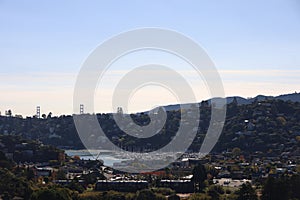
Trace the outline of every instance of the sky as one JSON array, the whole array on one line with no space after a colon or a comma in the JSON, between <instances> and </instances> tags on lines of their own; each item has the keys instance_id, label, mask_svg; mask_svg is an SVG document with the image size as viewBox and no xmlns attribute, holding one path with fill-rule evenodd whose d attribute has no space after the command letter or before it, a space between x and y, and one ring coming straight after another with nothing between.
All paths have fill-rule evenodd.
<instances>
[{"instance_id":1,"label":"sky","mask_svg":"<svg viewBox=\"0 0 300 200\"><path fill-rule=\"evenodd\" d=\"M156 27L177 31L193 39L204 49L215 64L222 79L226 96L234 96L253 97L259 94L272 95L300 92L300 2L296 0L272 0L261 1L257 0L241 1L236 0L220 1L215 0L207 1L196 0L182 1L177 0L169 1L154 0L148 1L122 0L100 1L34 1L0 0L0 110L2 114L10 108L14 114L21 114L25 116L32 116L35 112L36 106L41 106L41 112L46 114L51 112L55 115L68 114L73 113L73 94L76 78L83 63L94 49L109 38L125 31L146 27ZM98 86L99 90L95 92L95 112L110 112L112 108L111 101L114 86L131 67L128 65L138 59L141 64L151 57L173 66L188 80L196 94L197 101L210 98L209 94L206 90L201 79L189 71L187 66L176 58L166 55L158 55L154 53L142 52L125 58L114 66ZM177 103L176 97L172 96L172 92L157 86L149 86L141 89L133 94L128 106L131 112L146 110L156 106Z\"/></svg>"}]
</instances>

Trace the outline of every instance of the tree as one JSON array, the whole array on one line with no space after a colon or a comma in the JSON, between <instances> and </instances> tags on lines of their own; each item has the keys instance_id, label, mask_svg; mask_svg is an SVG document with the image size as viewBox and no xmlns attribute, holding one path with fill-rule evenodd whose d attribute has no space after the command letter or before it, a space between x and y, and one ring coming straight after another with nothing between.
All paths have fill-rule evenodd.
<instances>
[{"instance_id":1,"label":"tree","mask_svg":"<svg viewBox=\"0 0 300 200\"><path fill-rule=\"evenodd\" d=\"M220 195L214 188L210 188L207 193L211 198L213 200L219 200L220 199Z\"/></svg>"},{"instance_id":2,"label":"tree","mask_svg":"<svg viewBox=\"0 0 300 200\"><path fill-rule=\"evenodd\" d=\"M171 174L171 172L170 168L167 167L163 170L165 170L166 177L169 178Z\"/></svg>"},{"instance_id":3,"label":"tree","mask_svg":"<svg viewBox=\"0 0 300 200\"><path fill-rule=\"evenodd\" d=\"M147 189L148 190L143 190L139 191L136 199L139 200L151 200L155 199L155 195L152 191Z\"/></svg>"},{"instance_id":4,"label":"tree","mask_svg":"<svg viewBox=\"0 0 300 200\"><path fill-rule=\"evenodd\" d=\"M10 200L11 198L11 197L8 192L4 192L2 198L4 200Z\"/></svg>"},{"instance_id":5,"label":"tree","mask_svg":"<svg viewBox=\"0 0 300 200\"><path fill-rule=\"evenodd\" d=\"M82 175L82 177L85 183L88 184L95 184L97 181L98 177L102 177L101 178L103 181L103 177L104 175L99 172L95 172L97 171L86 174Z\"/></svg>"},{"instance_id":6,"label":"tree","mask_svg":"<svg viewBox=\"0 0 300 200\"><path fill-rule=\"evenodd\" d=\"M137 192L135 200L166 200L166 197L164 195L157 193L156 193L151 189L143 189L145 190L141 190Z\"/></svg>"},{"instance_id":7,"label":"tree","mask_svg":"<svg viewBox=\"0 0 300 200\"><path fill-rule=\"evenodd\" d=\"M56 179L58 180L62 180L66 179L66 173L62 170L61 169L57 171L56 175Z\"/></svg>"},{"instance_id":8,"label":"tree","mask_svg":"<svg viewBox=\"0 0 300 200\"><path fill-rule=\"evenodd\" d=\"M79 182L75 180L74 182L74 180L66 187L69 188L71 190L76 191L80 193L83 193L85 189L84 188L80 183L77 183Z\"/></svg>"},{"instance_id":9,"label":"tree","mask_svg":"<svg viewBox=\"0 0 300 200\"><path fill-rule=\"evenodd\" d=\"M45 119L46 119L46 114L42 114L42 118Z\"/></svg>"},{"instance_id":10,"label":"tree","mask_svg":"<svg viewBox=\"0 0 300 200\"><path fill-rule=\"evenodd\" d=\"M236 157L240 155L241 153L241 149L237 147L235 147L234 149L233 147L232 153L234 157Z\"/></svg>"},{"instance_id":11,"label":"tree","mask_svg":"<svg viewBox=\"0 0 300 200\"><path fill-rule=\"evenodd\" d=\"M5 112L6 116L11 117L12 115L12 111L10 109Z\"/></svg>"},{"instance_id":12,"label":"tree","mask_svg":"<svg viewBox=\"0 0 300 200\"><path fill-rule=\"evenodd\" d=\"M233 116L237 115L239 110L238 107L238 102L236 97L234 97L232 102L229 104L228 103L228 108L227 113L228 111L227 115L232 117Z\"/></svg>"},{"instance_id":13,"label":"tree","mask_svg":"<svg viewBox=\"0 0 300 200\"><path fill-rule=\"evenodd\" d=\"M46 184L50 183L49 182L49 177L44 177L43 179Z\"/></svg>"},{"instance_id":14,"label":"tree","mask_svg":"<svg viewBox=\"0 0 300 200\"><path fill-rule=\"evenodd\" d=\"M263 186L262 196L261 199L264 200L271 200L269 199L276 200L283 200L288 199L287 196L285 189L285 187L277 187L279 186L278 181L271 177L269 177Z\"/></svg>"},{"instance_id":15,"label":"tree","mask_svg":"<svg viewBox=\"0 0 300 200\"><path fill-rule=\"evenodd\" d=\"M284 176L275 179L271 177L267 179L267 180L263 186L262 195L261 199L264 200L271 200L269 199L276 200L285 200L296 199L300 199L300 192L299 188L300 182L300 176L298 175L294 175L291 177Z\"/></svg>"},{"instance_id":16,"label":"tree","mask_svg":"<svg viewBox=\"0 0 300 200\"><path fill-rule=\"evenodd\" d=\"M11 170L14 165L14 164L11 160L7 159L7 158L3 152L1 150L0 153L0 168L5 168Z\"/></svg>"},{"instance_id":17,"label":"tree","mask_svg":"<svg viewBox=\"0 0 300 200\"><path fill-rule=\"evenodd\" d=\"M15 196L19 196L25 198L23 199L28 199L32 191L29 183L22 177L18 177L10 171L6 169L1 169L0 167L0 194L3 194L7 192L8 196L12 196L11 197Z\"/></svg>"},{"instance_id":18,"label":"tree","mask_svg":"<svg viewBox=\"0 0 300 200\"><path fill-rule=\"evenodd\" d=\"M237 97L234 97L232 103L232 105L236 106L237 108L238 104Z\"/></svg>"},{"instance_id":19,"label":"tree","mask_svg":"<svg viewBox=\"0 0 300 200\"><path fill-rule=\"evenodd\" d=\"M28 167L26 171L26 178L28 181L33 180L34 180L35 176L33 169L32 169Z\"/></svg>"},{"instance_id":20,"label":"tree","mask_svg":"<svg viewBox=\"0 0 300 200\"><path fill-rule=\"evenodd\" d=\"M118 107L117 110L117 114L122 115L123 115L123 108L122 107Z\"/></svg>"},{"instance_id":21,"label":"tree","mask_svg":"<svg viewBox=\"0 0 300 200\"><path fill-rule=\"evenodd\" d=\"M192 200L211 200L211 197L206 194L200 193L197 193L193 194L187 199Z\"/></svg>"},{"instance_id":22,"label":"tree","mask_svg":"<svg viewBox=\"0 0 300 200\"><path fill-rule=\"evenodd\" d=\"M252 185L248 182L246 184L245 182L237 192L238 197L237 200L258 200L257 196L254 189L253 189Z\"/></svg>"},{"instance_id":23,"label":"tree","mask_svg":"<svg viewBox=\"0 0 300 200\"><path fill-rule=\"evenodd\" d=\"M61 188L51 188L49 189L48 188L44 189L37 190L32 194L31 199L32 200L72 200L71 195L71 191L67 189Z\"/></svg>"},{"instance_id":24,"label":"tree","mask_svg":"<svg viewBox=\"0 0 300 200\"><path fill-rule=\"evenodd\" d=\"M173 194L169 196L168 199L169 200L180 200L180 197L178 195L174 194Z\"/></svg>"},{"instance_id":25,"label":"tree","mask_svg":"<svg viewBox=\"0 0 300 200\"><path fill-rule=\"evenodd\" d=\"M47 117L48 119L52 117L52 112L49 112L48 116Z\"/></svg>"},{"instance_id":26,"label":"tree","mask_svg":"<svg viewBox=\"0 0 300 200\"><path fill-rule=\"evenodd\" d=\"M193 174L192 181L194 184L194 191L197 192L201 191L203 190L205 186L204 182L207 178L207 175L205 167L201 164L196 166L195 166L192 173Z\"/></svg>"},{"instance_id":27,"label":"tree","mask_svg":"<svg viewBox=\"0 0 300 200\"><path fill-rule=\"evenodd\" d=\"M300 199L300 188L299 190L300 182L300 175L295 175L291 177L290 180L290 187L291 185L290 190L291 198L298 199Z\"/></svg>"}]
</instances>

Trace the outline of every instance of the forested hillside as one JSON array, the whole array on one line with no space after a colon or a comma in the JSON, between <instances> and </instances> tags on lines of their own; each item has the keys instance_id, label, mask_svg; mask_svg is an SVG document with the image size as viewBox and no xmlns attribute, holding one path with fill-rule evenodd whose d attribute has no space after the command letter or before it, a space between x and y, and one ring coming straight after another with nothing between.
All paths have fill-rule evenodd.
<instances>
[{"instance_id":1,"label":"forested hillside","mask_svg":"<svg viewBox=\"0 0 300 200\"><path fill-rule=\"evenodd\" d=\"M285 101L274 99L256 100L249 104L238 104L237 100L234 99L227 107L227 115L225 125L221 136L214 150L218 152L237 147L247 152L254 152L259 151L276 155L284 153L291 154L299 154L300 138L300 102ZM78 149L84 148L77 133L72 116L67 116L53 117L49 116L41 119L33 118L24 118L0 116L0 133L6 135L19 135L28 139L38 139L44 143L59 146L65 146ZM151 151L160 148L168 143L177 132L181 116L189 113L189 109L167 111L167 121L163 128L159 133L152 137L144 139L139 139L128 135L118 128L111 114L97 114L97 117L108 138L117 145L129 151ZM197 136L190 148L191 151L198 151L205 136L210 120L210 112L211 108L209 102L205 101L199 103L201 114ZM131 116L135 122L141 125L149 124L150 120L149 116L145 113L131 114ZM91 135L91 140L95 141L95 148L103 142L103 138Z\"/></svg>"}]
</instances>

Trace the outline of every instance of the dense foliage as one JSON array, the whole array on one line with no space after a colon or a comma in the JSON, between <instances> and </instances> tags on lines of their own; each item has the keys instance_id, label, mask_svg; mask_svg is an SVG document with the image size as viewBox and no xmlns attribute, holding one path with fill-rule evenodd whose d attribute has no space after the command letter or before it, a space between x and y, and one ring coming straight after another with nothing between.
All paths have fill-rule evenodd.
<instances>
[{"instance_id":1,"label":"dense foliage","mask_svg":"<svg viewBox=\"0 0 300 200\"><path fill-rule=\"evenodd\" d=\"M300 176L299 175L290 177L283 176L277 179L273 178L272 177L268 178L263 187L262 200L291 200L300 199Z\"/></svg>"}]
</instances>

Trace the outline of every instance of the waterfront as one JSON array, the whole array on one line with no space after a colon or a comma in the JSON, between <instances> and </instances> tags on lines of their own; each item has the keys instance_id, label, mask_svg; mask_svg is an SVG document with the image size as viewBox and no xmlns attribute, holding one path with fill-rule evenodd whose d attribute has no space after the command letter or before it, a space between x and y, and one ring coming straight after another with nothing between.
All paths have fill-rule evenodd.
<instances>
[{"instance_id":1,"label":"waterfront","mask_svg":"<svg viewBox=\"0 0 300 200\"><path fill-rule=\"evenodd\" d=\"M104 164L104 165L112 167L114 163L119 163L122 161L126 160L127 159L120 158L113 152L109 151L89 150L84 149L86 150L65 150L65 153L69 156L73 157L74 156L78 156L81 158L79 159L88 160L94 160L98 159L103 160Z\"/></svg>"}]
</instances>

